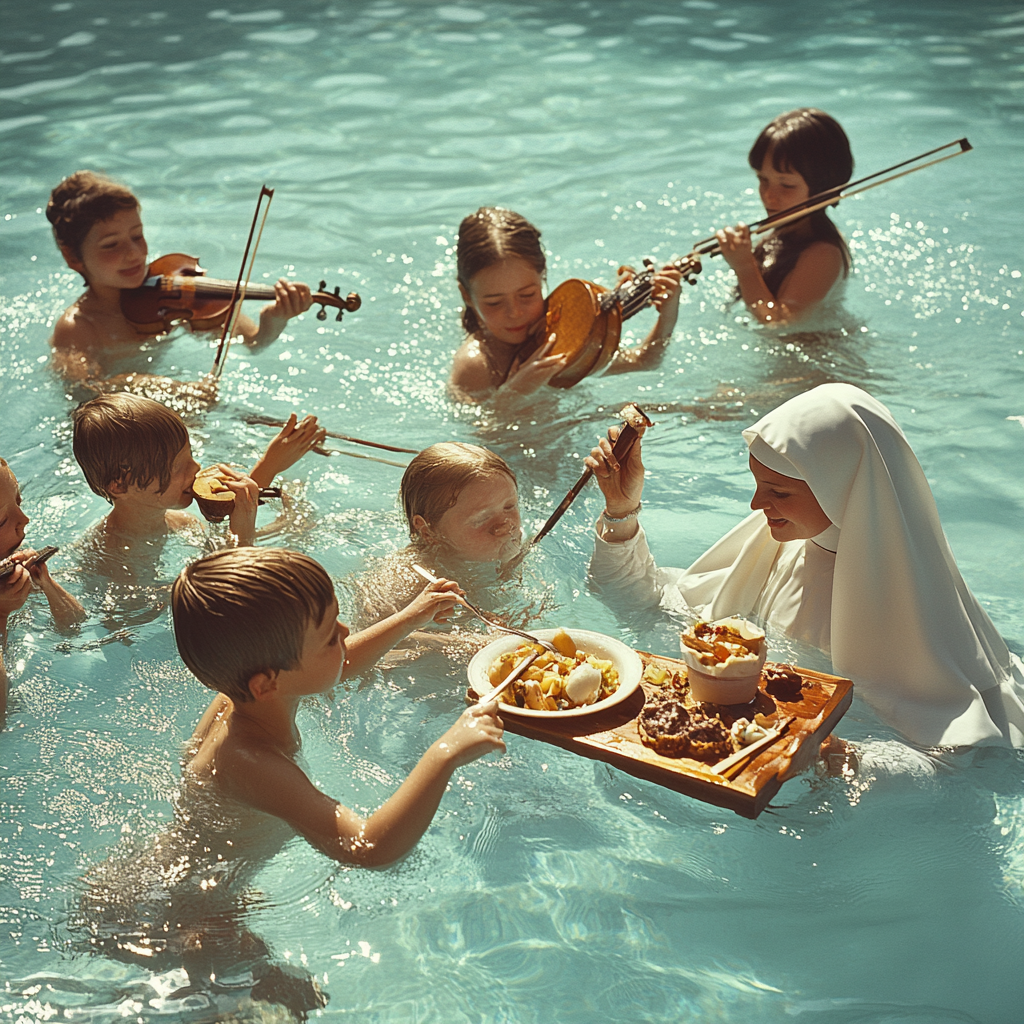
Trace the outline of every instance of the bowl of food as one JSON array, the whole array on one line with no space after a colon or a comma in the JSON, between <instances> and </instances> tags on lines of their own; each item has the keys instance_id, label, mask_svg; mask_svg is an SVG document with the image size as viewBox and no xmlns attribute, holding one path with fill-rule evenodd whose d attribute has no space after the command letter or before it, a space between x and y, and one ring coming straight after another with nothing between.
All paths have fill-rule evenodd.
<instances>
[{"instance_id":1,"label":"bowl of food","mask_svg":"<svg viewBox=\"0 0 1024 1024\"><path fill-rule=\"evenodd\" d=\"M700 622L681 634L682 659L687 667L687 676L693 698L702 703L735 705L750 703L757 694L761 671L766 660L767 648L764 632L745 619L731 617L709 622Z\"/></svg>"},{"instance_id":2,"label":"bowl of food","mask_svg":"<svg viewBox=\"0 0 1024 1024\"><path fill-rule=\"evenodd\" d=\"M554 654L517 636L507 635L496 639L477 652L468 665L470 696L476 699L490 691L530 652L540 650L540 655L525 673L499 696L500 711L529 717L566 718L597 713L615 705L629 697L639 686L644 669L639 655L624 643L612 637L582 629L539 629L532 632L540 639L550 641L559 651Z\"/></svg>"}]
</instances>

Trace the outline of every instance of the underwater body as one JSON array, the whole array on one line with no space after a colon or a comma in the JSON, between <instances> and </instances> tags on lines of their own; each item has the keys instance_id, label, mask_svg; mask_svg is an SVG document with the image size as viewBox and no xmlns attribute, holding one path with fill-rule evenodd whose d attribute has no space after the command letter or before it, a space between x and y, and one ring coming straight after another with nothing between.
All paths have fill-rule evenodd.
<instances>
[{"instance_id":1,"label":"underwater body","mask_svg":"<svg viewBox=\"0 0 1024 1024\"><path fill-rule=\"evenodd\" d=\"M18 475L29 515L28 544L60 543L54 573L92 612L79 635L59 637L36 601L15 622L5 660L13 681L7 730L0 735L0 1008L12 1020L212 1019L249 1013L231 983L175 1001L178 967L124 963L83 949L74 919L83 874L121 844L142 843L170 820L182 748L210 696L176 657L165 589L201 540L171 539L146 577L107 585L74 543L108 508L87 486L71 454L70 410L84 397L50 372L47 342L54 320L83 287L58 254L41 208L59 178L86 166L122 179L140 196L151 253L191 252L214 277L234 278L260 185L276 188L253 280L285 276L361 294L362 309L320 322L310 310L264 350L231 349L217 406L185 413L199 462L251 462L273 432L245 418L315 412L327 428L413 449L450 438L491 446L517 470L526 532L537 529L580 472L582 458L628 400L640 402L657 423L645 440L644 525L659 562L685 566L748 512L751 487L740 430L789 397L827 380L854 382L889 406L923 464L962 574L1013 651L1024 652L1024 352L1019 171L1024 143L1024 13L1007 3L953 4L663 2L551 4L295 3L277 8L77 2L5 7L1 68L0 449ZM1024 762L1006 753L927 761L856 699L837 731L866 750L860 772L847 780L809 771L787 784L755 822L511 733L506 754L459 770L426 837L404 862L379 872L337 866L296 838L253 877L239 924L330 996L321 1017L365 1021L1011 1021L1024 1003ZM461 334L452 245L461 218L484 203L513 207L543 230L550 286L576 275L611 284L618 264L676 256L720 226L763 215L745 154L763 123L802 104L827 109L848 131L860 175L966 135L975 151L842 204L832 213L854 256L840 312L827 329L772 333L749 325L722 260L710 260L684 298L674 339L659 371L587 380L567 392L545 392L522 418L452 402L444 385ZM312 781L361 813L377 807L464 704L465 654L405 661L308 705L299 716ZM338 580L343 619L351 576L407 540L396 500L400 468L338 455L297 465L300 514L278 542L310 553ZM592 484L527 561L521 582L483 595L535 612L534 625L596 628L643 650L676 655L679 623L654 613L620 620L586 589L586 568L602 497ZM195 380L214 359L211 339L180 333L142 346L146 369ZM771 657L825 669L821 654L794 646ZM649 311L626 324L627 344L650 327Z\"/></svg>"}]
</instances>

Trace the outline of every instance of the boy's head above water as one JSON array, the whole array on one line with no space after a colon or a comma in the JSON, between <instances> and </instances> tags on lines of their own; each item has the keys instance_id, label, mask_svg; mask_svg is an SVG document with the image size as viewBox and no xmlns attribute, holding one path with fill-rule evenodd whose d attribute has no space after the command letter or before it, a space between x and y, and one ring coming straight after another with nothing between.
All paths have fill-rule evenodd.
<instances>
[{"instance_id":1,"label":"boy's head above water","mask_svg":"<svg viewBox=\"0 0 1024 1024\"><path fill-rule=\"evenodd\" d=\"M258 699L261 682L284 673L299 672L310 693L321 692L338 681L345 661L345 627L337 622L337 604L331 579L315 559L286 549L248 547L222 550L197 560L182 571L172 588L172 613L177 650L187 666L202 683L238 703Z\"/></svg>"},{"instance_id":2,"label":"boy's head above water","mask_svg":"<svg viewBox=\"0 0 1024 1024\"><path fill-rule=\"evenodd\" d=\"M52 192L46 210L59 249L70 267L83 275L90 286L107 285L118 288L133 288L141 284L146 275L148 251L143 232L139 202L127 187L90 171L79 171L62 181Z\"/></svg>"},{"instance_id":3,"label":"boy's head above water","mask_svg":"<svg viewBox=\"0 0 1024 1024\"><path fill-rule=\"evenodd\" d=\"M412 459L404 474L400 494L412 541L439 549L463 560L475 562L506 561L515 556L521 544L521 534L517 482L514 473L501 457L482 447L459 442L446 442L429 446Z\"/></svg>"},{"instance_id":4,"label":"boy's head above water","mask_svg":"<svg viewBox=\"0 0 1024 1024\"><path fill-rule=\"evenodd\" d=\"M169 509L186 508L193 499L191 488L199 467L192 457L188 431L177 413L158 402L122 392L99 396L81 405L73 413L73 452L92 490L113 504L115 499L133 491L146 495Z\"/></svg>"}]
</instances>

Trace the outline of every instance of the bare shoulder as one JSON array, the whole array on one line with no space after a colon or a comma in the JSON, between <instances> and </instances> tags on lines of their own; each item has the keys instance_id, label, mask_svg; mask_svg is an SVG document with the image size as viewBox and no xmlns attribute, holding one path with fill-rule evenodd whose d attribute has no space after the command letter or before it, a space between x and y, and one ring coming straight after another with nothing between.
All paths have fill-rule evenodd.
<instances>
[{"instance_id":1,"label":"bare shoulder","mask_svg":"<svg viewBox=\"0 0 1024 1024\"><path fill-rule=\"evenodd\" d=\"M169 510L165 515L165 521L170 529L175 532L191 528L197 526L199 522L197 518L191 514L180 510Z\"/></svg>"},{"instance_id":2,"label":"bare shoulder","mask_svg":"<svg viewBox=\"0 0 1024 1024\"><path fill-rule=\"evenodd\" d=\"M808 263L819 263L833 270L838 274L843 270L845 263L842 253L838 246L827 241L819 240L813 242L804 249L797 261L797 266Z\"/></svg>"},{"instance_id":3,"label":"bare shoulder","mask_svg":"<svg viewBox=\"0 0 1024 1024\"><path fill-rule=\"evenodd\" d=\"M55 325L49 344L56 349L77 349L94 347L101 342L100 335L93 321L82 313L78 299L62 315Z\"/></svg>"},{"instance_id":4,"label":"bare shoulder","mask_svg":"<svg viewBox=\"0 0 1024 1024\"><path fill-rule=\"evenodd\" d=\"M477 337L473 335L468 335L454 356L450 380L451 386L470 395L486 392L495 386L492 369Z\"/></svg>"}]
</instances>

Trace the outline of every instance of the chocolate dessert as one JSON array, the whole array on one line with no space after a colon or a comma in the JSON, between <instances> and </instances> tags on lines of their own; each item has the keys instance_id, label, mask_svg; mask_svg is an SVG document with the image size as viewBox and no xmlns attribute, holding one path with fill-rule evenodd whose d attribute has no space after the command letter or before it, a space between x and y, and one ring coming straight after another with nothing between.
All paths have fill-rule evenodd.
<instances>
[{"instance_id":1,"label":"chocolate dessert","mask_svg":"<svg viewBox=\"0 0 1024 1024\"><path fill-rule=\"evenodd\" d=\"M791 665L779 664L765 667L762 671L765 691L776 700L789 703L798 702L802 699L802 690L803 682L799 673Z\"/></svg>"},{"instance_id":2,"label":"chocolate dessert","mask_svg":"<svg viewBox=\"0 0 1024 1024\"><path fill-rule=\"evenodd\" d=\"M642 742L663 756L676 758L683 757L714 763L730 755L734 751L729 731L717 718L713 718L696 709L687 709L677 697L670 694L657 694L650 698L638 719L638 728Z\"/></svg>"}]
</instances>

